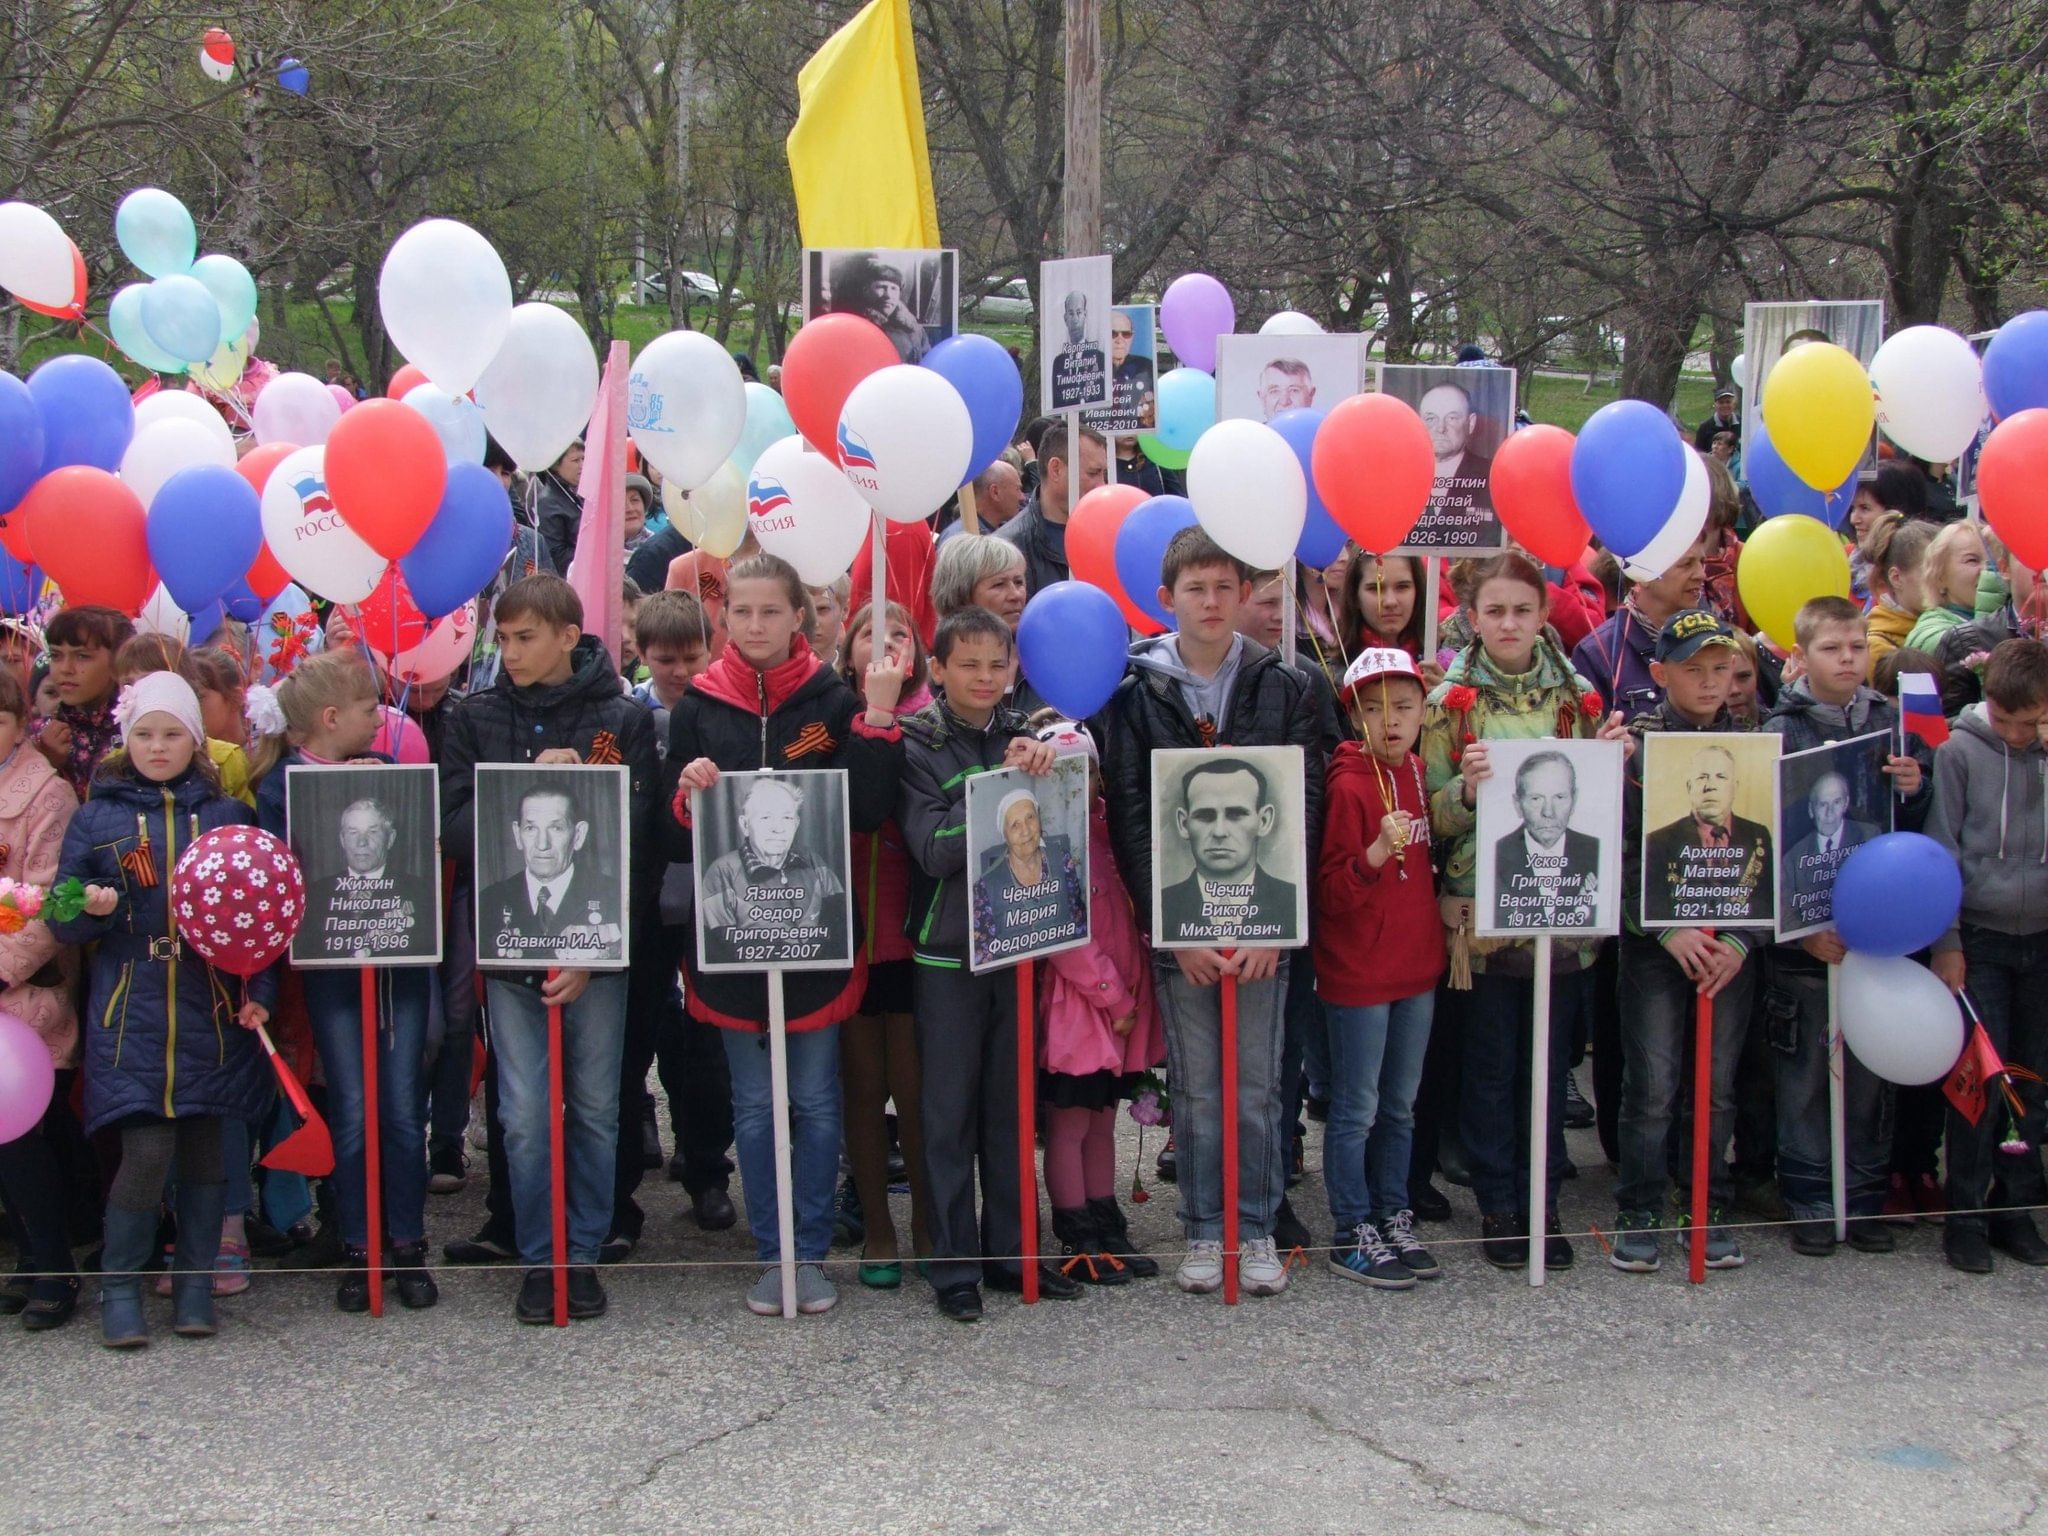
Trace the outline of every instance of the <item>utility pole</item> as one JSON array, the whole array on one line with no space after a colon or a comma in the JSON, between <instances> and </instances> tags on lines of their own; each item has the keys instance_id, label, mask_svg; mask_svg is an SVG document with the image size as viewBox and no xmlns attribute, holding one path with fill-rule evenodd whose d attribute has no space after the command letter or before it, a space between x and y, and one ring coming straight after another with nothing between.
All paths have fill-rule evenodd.
<instances>
[{"instance_id":1,"label":"utility pole","mask_svg":"<svg viewBox=\"0 0 2048 1536\"><path fill-rule=\"evenodd\" d=\"M1102 110L1100 0L1065 0L1065 79L1066 83L1065 172L1063 192L1063 244L1066 257L1093 255L1102 252L1101 183Z\"/></svg>"}]
</instances>

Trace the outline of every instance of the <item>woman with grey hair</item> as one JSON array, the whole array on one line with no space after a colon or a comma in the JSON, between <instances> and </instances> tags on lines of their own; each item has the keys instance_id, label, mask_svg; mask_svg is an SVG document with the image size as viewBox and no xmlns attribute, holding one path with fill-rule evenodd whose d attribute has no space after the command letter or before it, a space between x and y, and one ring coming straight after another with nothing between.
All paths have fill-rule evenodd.
<instances>
[{"instance_id":1,"label":"woman with grey hair","mask_svg":"<svg viewBox=\"0 0 2048 1536\"><path fill-rule=\"evenodd\" d=\"M994 536L960 534L941 543L932 578L932 602L939 620L966 606L980 606L998 615L1014 632L1027 600L1025 557L1018 547Z\"/></svg>"}]
</instances>

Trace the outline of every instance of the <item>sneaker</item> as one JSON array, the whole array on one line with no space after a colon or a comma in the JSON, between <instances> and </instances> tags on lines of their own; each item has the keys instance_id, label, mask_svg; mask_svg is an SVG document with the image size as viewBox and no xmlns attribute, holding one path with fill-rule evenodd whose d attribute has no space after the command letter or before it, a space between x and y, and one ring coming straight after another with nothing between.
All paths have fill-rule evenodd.
<instances>
[{"instance_id":1,"label":"sneaker","mask_svg":"<svg viewBox=\"0 0 2048 1536\"><path fill-rule=\"evenodd\" d=\"M1177 1183L1177 1153L1173 1137L1170 1132L1166 1145L1158 1155L1155 1165L1157 1177L1162 1182Z\"/></svg>"},{"instance_id":2,"label":"sneaker","mask_svg":"<svg viewBox=\"0 0 2048 1536\"><path fill-rule=\"evenodd\" d=\"M1417 1285L1417 1277L1399 1259L1373 1225L1360 1223L1348 1234L1338 1233L1334 1239L1328 1261L1329 1267L1337 1274L1375 1288L1393 1290L1410 1290Z\"/></svg>"},{"instance_id":3,"label":"sneaker","mask_svg":"<svg viewBox=\"0 0 2048 1536\"><path fill-rule=\"evenodd\" d=\"M516 1261L517 1255L509 1245L499 1242L487 1228L474 1237L453 1240L444 1245L443 1254L444 1262L453 1266L506 1264Z\"/></svg>"},{"instance_id":4,"label":"sneaker","mask_svg":"<svg viewBox=\"0 0 2048 1536\"><path fill-rule=\"evenodd\" d=\"M605 1265L621 1263L630 1257L637 1245L637 1236L615 1231L600 1244L598 1262Z\"/></svg>"},{"instance_id":5,"label":"sneaker","mask_svg":"<svg viewBox=\"0 0 2048 1536\"><path fill-rule=\"evenodd\" d=\"M1283 1196L1275 1216L1272 1235L1278 1250L1285 1254L1313 1247L1313 1235L1292 1209L1288 1200Z\"/></svg>"},{"instance_id":6,"label":"sneaker","mask_svg":"<svg viewBox=\"0 0 2048 1536\"><path fill-rule=\"evenodd\" d=\"M863 1212L858 1193L849 1174L841 1182L835 1204L832 1246L836 1248L857 1248L863 1245L866 1231Z\"/></svg>"},{"instance_id":7,"label":"sneaker","mask_svg":"<svg viewBox=\"0 0 2048 1536\"><path fill-rule=\"evenodd\" d=\"M1176 1272L1176 1283L1182 1291L1192 1294L1212 1293L1221 1288L1223 1278L1221 1242L1213 1240L1195 1240L1190 1242L1187 1251Z\"/></svg>"},{"instance_id":8,"label":"sneaker","mask_svg":"<svg viewBox=\"0 0 2048 1536\"><path fill-rule=\"evenodd\" d=\"M1249 1238L1244 1241L1240 1254L1240 1279L1246 1293L1256 1296L1277 1296L1286 1290L1288 1281L1287 1270L1278 1253L1274 1239L1269 1236L1262 1238Z\"/></svg>"},{"instance_id":9,"label":"sneaker","mask_svg":"<svg viewBox=\"0 0 2048 1536\"><path fill-rule=\"evenodd\" d=\"M1381 1235L1403 1267L1419 1280L1432 1280L1440 1278L1443 1272L1440 1264L1416 1238L1413 1230L1414 1216L1411 1211L1404 1209L1394 1213L1381 1226Z\"/></svg>"},{"instance_id":10,"label":"sneaker","mask_svg":"<svg viewBox=\"0 0 2048 1536\"><path fill-rule=\"evenodd\" d=\"M800 1314L815 1315L831 1310L837 1303L838 1293L820 1266L814 1263L803 1263L798 1266L796 1274L797 1309Z\"/></svg>"},{"instance_id":11,"label":"sneaker","mask_svg":"<svg viewBox=\"0 0 2048 1536\"><path fill-rule=\"evenodd\" d=\"M1410 1208L1417 1219L1426 1222L1444 1222L1451 1219L1453 1212L1450 1201L1425 1178L1420 1184L1411 1183L1409 1190Z\"/></svg>"},{"instance_id":12,"label":"sneaker","mask_svg":"<svg viewBox=\"0 0 2048 1536\"><path fill-rule=\"evenodd\" d=\"M430 1157L429 1193L444 1195L460 1192L467 1186L467 1160L459 1144L434 1151Z\"/></svg>"},{"instance_id":13,"label":"sneaker","mask_svg":"<svg viewBox=\"0 0 2048 1536\"><path fill-rule=\"evenodd\" d=\"M779 1264L772 1264L765 1267L746 1297L746 1306L757 1316L779 1316L782 1312L782 1294L781 1269Z\"/></svg>"},{"instance_id":14,"label":"sneaker","mask_svg":"<svg viewBox=\"0 0 2048 1536\"><path fill-rule=\"evenodd\" d=\"M1661 1266L1660 1218L1654 1211L1622 1211L1617 1214L1614 1240L1609 1256L1611 1265L1616 1269L1632 1273L1655 1273Z\"/></svg>"},{"instance_id":15,"label":"sneaker","mask_svg":"<svg viewBox=\"0 0 2048 1536\"><path fill-rule=\"evenodd\" d=\"M1565 1078L1563 1123L1566 1129L1591 1129L1597 1121L1594 1106L1586 1099L1579 1088L1575 1074L1567 1074Z\"/></svg>"},{"instance_id":16,"label":"sneaker","mask_svg":"<svg viewBox=\"0 0 2048 1536\"><path fill-rule=\"evenodd\" d=\"M1727 1215L1721 1207L1709 1207L1705 1237L1705 1267L1709 1269L1731 1269L1744 1266L1746 1260L1735 1237L1726 1225ZM1681 1247L1690 1257L1692 1228L1680 1229L1679 1238Z\"/></svg>"}]
</instances>

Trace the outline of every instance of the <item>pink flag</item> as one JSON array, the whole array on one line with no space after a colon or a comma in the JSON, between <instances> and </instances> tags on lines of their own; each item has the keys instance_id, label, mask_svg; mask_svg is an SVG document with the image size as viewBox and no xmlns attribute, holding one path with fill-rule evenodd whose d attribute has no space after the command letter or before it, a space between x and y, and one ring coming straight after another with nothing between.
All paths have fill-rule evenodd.
<instances>
[{"instance_id":1,"label":"pink flag","mask_svg":"<svg viewBox=\"0 0 2048 1536\"><path fill-rule=\"evenodd\" d=\"M623 534L629 344L616 340L611 343L596 402L585 436L586 455L578 492L584 506L568 580L581 599L584 611L584 633L599 637L617 666L621 658L624 568Z\"/></svg>"}]
</instances>

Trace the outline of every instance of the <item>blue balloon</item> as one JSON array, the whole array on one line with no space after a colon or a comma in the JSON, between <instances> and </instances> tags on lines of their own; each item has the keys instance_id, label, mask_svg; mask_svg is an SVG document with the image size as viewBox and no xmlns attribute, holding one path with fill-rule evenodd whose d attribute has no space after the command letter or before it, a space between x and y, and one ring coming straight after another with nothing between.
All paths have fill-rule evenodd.
<instances>
[{"instance_id":1,"label":"blue balloon","mask_svg":"<svg viewBox=\"0 0 2048 1536\"><path fill-rule=\"evenodd\" d=\"M1875 955L1905 956L1930 946L1955 923L1963 897L1962 878L1957 860L1935 840L1916 832L1895 832L1880 835L1854 848L1840 864L1832 894L1832 918L1840 939L1851 950Z\"/></svg>"},{"instance_id":2,"label":"blue balloon","mask_svg":"<svg viewBox=\"0 0 2048 1536\"><path fill-rule=\"evenodd\" d=\"M1297 545L1296 558L1305 564L1319 570L1335 561L1344 548L1348 537L1329 514L1317 489L1311 467L1311 459L1314 439L1328 413L1322 408L1302 407L1279 412L1268 424L1286 440L1300 462L1308 489L1307 510L1302 533Z\"/></svg>"},{"instance_id":3,"label":"blue balloon","mask_svg":"<svg viewBox=\"0 0 2048 1536\"><path fill-rule=\"evenodd\" d=\"M222 313L211 291L200 280L185 273L156 278L142 293L141 306L143 325L152 342L169 355L189 364L208 361L220 346Z\"/></svg>"},{"instance_id":4,"label":"blue balloon","mask_svg":"<svg viewBox=\"0 0 2048 1536\"><path fill-rule=\"evenodd\" d=\"M483 589L503 565L513 539L512 503L495 475L476 463L450 463L442 499L429 526L399 564L415 604L429 620L436 620L458 608Z\"/></svg>"},{"instance_id":5,"label":"blue balloon","mask_svg":"<svg viewBox=\"0 0 2048 1536\"><path fill-rule=\"evenodd\" d=\"M750 381L744 385L746 400L746 416L739 441L728 458L743 478L750 476L754 465L764 451L775 442L796 434L797 429L780 394L765 384ZM656 525L651 517L647 526L651 531Z\"/></svg>"},{"instance_id":6,"label":"blue balloon","mask_svg":"<svg viewBox=\"0 0 2048 1536\"><path fill-rule=\"evenodd\" d=\"M1784 463L1760 421L1743 454L1744 479L1765 518L1793 513L1810 516L1833 527L1841 523L1854 497L1858 472L1853 470L1846 482L1830 494L1807 485Z\"/></svg>"},{"instance_id":7,"label":"blue balloon","mask_svg":"<svg viewBox=\"0 0 2048 1536\"><path fill-rule=\"evenodd\" d=\"M126 386L112 368L100 360L80 354L67 354L53 358L36 369L27 382L43 424L44 445L39 473L73 465L86 465L115 472L134 434L134 412Z\"/></svg>"},{"instance_id":8,"label":"blue balloon","mask_svg":"<svg viewBox=\"0 0 2048 1536\"><path fill-rule=\"evenodd\" d=\"M1670 420L1656 407L1642 400L1622 399L1599 408L1580 431L1570 459L1570 480L1579 509L1603 544L1623 560L1639 552L1653 540L1671 516L1685 483L1685 448Z\"/></svg>"},{"instance_id":9,"label":"blue balloon","mask_svg":"<svg viewBox=\"0 0 2048 1536\"><path fill-rule=\"evenodd\" d=\"M1024 676L1043 699L1073 719L1085 719L1106 705L1125 672L1130 630L1115 601L1101 589L1086 583L1069 580L1049 584L1032 597L1020 619L1016 638Z\"/></svg>"},{"instance_id":10,"label":"blue balloon","mask_svg":"<svg viewBox=\"0 0 2048 1536\"><path fill-rule=\"evenodd\" d=\"M196 615L242 581L262 544L260 500L252 485L234 470L217 464L192 465L173 473L156 493L147 512L146 535L152 561L173 602L186 613Z\"/></svg>"},{"instance_id":11,"label":"blue balloon","mask_svg":"<svg viewBox=\"0 0 2048 1536\"><path fill-rule=\"evenodd\" d=\"M1983 388L1993 415L2000 420L2027 408L2048 407L2048 310L2031 310L2009 319L1992 337L1983 355Z\"/></svg>"},{"instance_id":12,"label":"blue balloon","mask_svg":"<svg viewBox=\"0 0 2048 1536\"><path fill-rule=\"evenodd\" d=\"M218 630L225 616L224 605L217 600L204 604L198 612L188 612L189 629L187 636L188 645L196 647L205 643Z\"/></svg>"},{"instance_id":13,"label":"blue balloon","mask_svg":"<svg viewBox=\"0 0 2048 1536\"><path fill-rule=\"evenodd\" d=\"M1017 365L1004 348L989 336L961 333L937 343L922 360L922 365L935 371L952 384L967 406L972 424L972 449L964 484L989 466L1006 449L1016 432L1023 407L1023 384Z\"/></svg>"},{"instance_id":14,"label":"blue balloon","mask_svg":"<svg viewBox=\"0 0 2048 1536\"><path fill-rule=\"evenodd\" d=\"M143 300L151 285L146 283L134 283L122 287L110 301L108 312L108 329L117 345L129 358L152 372L176 374L186 372L187 363L166 351L151 338L143 316Z\"/></svg>"},{"instance_id":15,"label":"blue balloon","mask_svg":"<svg viewBox=\"0 0 2048 1536\"><path fill-rule=\"evenodd\" d=\"M263 613L265 605L244 578L228 589L222 600L226 616L246 624L254 623Z\"/></svg>"},{"instance_id":16,"label":"blue balloon","mask_svg":"<svg viewBox=\"0 0 2048 1536\"><path fill-rule=\"evenodd\" d=\"M308 93L310 82L309 70L296 58L288 57L280 63L278 70L278 82L281 88L293 94L303 97Z\"/></svg>"},{"instance_id":17,"label":"blue balloon","mask_svg":"<svg viewBox=\"0 0 2048 1536\"><path fill-rule=\"evenodd\" d=\"M1158 377L1156 392L1156 426L1153 433L1167 447L1179 452L1191 451L1200 435L1217 421L1216 389L1213 375L1182 366Z\"/></svg>"},{"instance_id":18,"label":"blue balloon","mask_svg":"<svg viewBox=\"0 0 2048 1536\"><path fill-rule=\"evenodd\" d=\"M1118 579L1131 602L1169 629L1175 628L1174 616L1158 600L1162 562L1167 545L1178 531L1198 524L1192 505L1184 496L1155 496L1137 506L1126 518L1116 534L1115 557Z\"/></svg>"},{"instance_id":19,"label":"blue balloon","mask_svg":"<svg viewBox=\"0 0 2048 1536\"><path fill-rule=\"evenodd\" d=\"M33 395L22 381L8 373L0 373L0 514L12 510L41 476L45 445L45 434L42 419Z\"/></svg>"},{"instance_id":20,"label":"blue balloon","mask_svg":"<svg viewBox=\"0 0 2048 1536\"><path fill-rule=\"evenodd\" d=\"M179 199L162 189L147 186L127 193L115 211L115 232L118 245L134 264L152 278L189 271L197 254L197 236L193 218Z\"/></svg>"},{"instance_id":21,"label":"blue balloon","mask_svg":"<svg viewBox=\"0 0 2048 1536\"><path fill-rule=\"evenodd\" d=\"M35 609L45 578L39 567L17 561L0 550L0 616L20 617Z\"/></svg>"}]
</instances>

